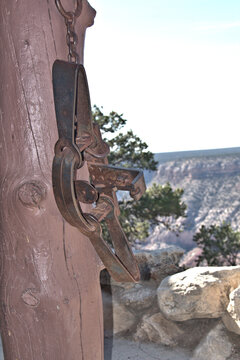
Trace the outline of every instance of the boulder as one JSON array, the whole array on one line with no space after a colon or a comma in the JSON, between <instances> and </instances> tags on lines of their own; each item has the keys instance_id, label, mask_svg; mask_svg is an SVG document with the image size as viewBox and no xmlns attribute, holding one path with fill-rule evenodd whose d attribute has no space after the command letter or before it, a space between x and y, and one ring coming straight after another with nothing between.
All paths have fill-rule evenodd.
<instances>
[{"instance_id":1,"label":"boulder","mask_svg":"<svg viewBox=\"0 0 240 360\"><path fill-rule=\"evenodd\" d=\"M136 320L134 315L122 305L120 304L115 303L113 309L113 334L115 334L132 331L131 330L131 329L135 324Z\"/></svg>"},{"instance_id":2,"label":"boulder","mask_svg":"<svg viewBox=\"0 0 240 360\"><path fill-rule=\"evenodd\" d=\"M179 247L173 246L169 246L169 247L152 251L139 251L135 253L135 256L139 266L141 274L141 280L148 280L152 279L160 283L166 276L174 274L180 271L178 264L181 258L185 251Z\"/></svg>"},{"instance_id":3,"label":"boulder","mask_svg":"<svg viewBox=\"0 0 240 360\"><path fill-rule=\"evenodd\" d=\"M112 333L117 334L120 333L126 335L128 331L135 331L137 324L141 322L143 315L149 313L154 314L159 311L157 299L156 289L163 278L170 274L176 273L180 269L177 265L184 251L178 247L172 246L167 248L154 251L137 251L135 255L141 272L141 281L138 283L120 283L113 280L109 275L105 269L101 274L101 279L105 324L104 322L105 336Z\"/></svg>"},{"instance_id":4,"label":"boulder","mask_svg":"<svg viewBox=\"0 0 240 360\"><path fill-rule=\"evenodd\" d=\"M224 323L228 330L237 334L240 335L240 287L238 287L230 293L229 299L229 303L227 308L227 312L224 314L222 318Z\"/></svg>"},{"instance_id":5,"label":"boulder","mask_svg":"<svg viewBox=\"0 0 240 360\"><path fill-rule=\"evenodd\" d=\"M206 335L195 349L191 360L224 360L231 359L230 357L234 349L232 344L229 339L225 327L220 321L214 328L210 330L210 332Z\"/></svg>"},{"instance_id":6,"label":"boulder","mask_svg":"<svg viewBox=\"0 0 240 360\"><path fill-rule=\"evenodd\" d=\"M176 246L169 246L169 247L152 251L148 250L139 250L134 253L137 262L140 270L141 276L141 281L146 281L153 280L158 286L160 283L166 276L174 274L182 270L178 265L180 259L184 253L184 250ZM103 270L101 273L100 281L102 285L109 285L121 287L125 289L128 289L134 286L134 283L124 283L118 282L111 278L108 273L107 270Z\"/></svg>"},{"instance_id":7,"label":"boulder","mask_svg":"<svg viewBox=\"0 0 240 360\"><path fill-rule=\"evenodd\" d=\"M104 315L104 328L105 336L109 336L119 334L123 334L129 332L135 326L136 320L135 316L123 305L116 302L116 300L113 304L111 295L103 290L102 295L103 299Z\"/></svg>"},{"instance_id":8,"label":"boulder","mask_svg":"<svg viewBox=\"0 0 240 360\"><path fill-rule=\"evenodd\" d=\"M112 308L121 306L131 311L130 319L132 314L136 315L136 320L141 319L141 318L146 310L151 307L153 313L157 312L158 310L156 290L159 284L163 278L170 274L176 273L179 269L177 264L184 251L177 247L172 246L164 249L153 251L138 251L135 256L140 268L142 279L137 283L123 283L114 281L109 275L106 270L102 270L100 279L102 287L104 312L111 314Z\"/></svg>"},{"instance_id":9,"label":"boulder","mask_svg":"<svg viewBox=\"0 0 240 360\"><path fill-rule=\"evenodd\" d=\"M234 320L228 312L227 312L222 316L222 320L226 328L230 331L239 335L240 335L240 328L236 321Z\"/></svg>"},{"instance_id":10,"label":"boulder","mask_svg":"<svg viewBox=\"0 0 240 360\"><path fill-rule=\"evenodd\" d=\"M135 312L140 312L150 307L153 303L156 298L156 289L149 286L143 286L143 284L134 284L136 285L128 290L129 291L123 290L119 292L118 291L117 301L123 305L130 308ZM116 297L117 296L114 296L114 302Z\"/></svg>"},{"instance_id":11,"label":"boulder","mask_svg":"<svg viewBox=\"0 0 240 360\"><path fill-rule=\"evenodd\" d=\"M157 313L150 316L148 315L144 316L141 322L138 326L137 330L134 336L134 340L139 342L150 341L155 343L162 344L170 346L174 346L177 345L177 338L183 333L177 324L169 320L165 319L161 313Z\"/></svg>"},{"instance_id":12,"label":"boulder","mask_svg":"<svg viewBox=\"0 0 240 360\"><path fill-rule=\"evenodd\" d=\"M157 290L158 302L161 311L167 319L177 321L184 321L196 318L217 318L222 316L225 312L229 302L229 295L231 291L239 286L240 282L240 266L234 266L230 267L200 267L192 268L177 274L168 277L163 280Z\"/></svg>"}]
</instances>

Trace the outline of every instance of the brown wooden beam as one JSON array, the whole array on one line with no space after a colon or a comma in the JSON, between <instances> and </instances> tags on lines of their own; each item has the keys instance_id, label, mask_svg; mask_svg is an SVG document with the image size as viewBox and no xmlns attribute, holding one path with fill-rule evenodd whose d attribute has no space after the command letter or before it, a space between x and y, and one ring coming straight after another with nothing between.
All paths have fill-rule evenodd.
<instances>
[{"instance_id":1,"label":"brown wooden beam","mask_svg":"<svg viewBox=\"0 0 240 360\"><path fill-rule=\"evenodd\" d=\"M57 131L53 99L51 72L53 62L57 58L67 60L66 32L64 21L56 8L54 0L0 0L0 80L0 205L0 249L1 259L0 299L1 315L0 322L5 360L103 360L103 333L102 304L99 280L101 263L88 239L76 229L64 222L56 206L51 185L51 170L54 145L57 139ZM86 0L83 1L82 13L78 19L79 51L82 63L85 29L92 24L95 13ZM74 2L70 0L64 0L63 5L70 11ZM81 179L88 179L88 173L84 166L80 175Z\"/></svg>"}]
</instances>

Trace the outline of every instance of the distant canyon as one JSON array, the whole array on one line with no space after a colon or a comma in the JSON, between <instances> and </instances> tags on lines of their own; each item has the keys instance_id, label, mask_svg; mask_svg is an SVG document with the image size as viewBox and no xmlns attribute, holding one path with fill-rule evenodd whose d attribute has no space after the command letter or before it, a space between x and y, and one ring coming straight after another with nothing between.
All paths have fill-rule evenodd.
<instances>
[{"instance_id":1,"label":"distant canyon","mask_svg":"<svg viewBox=\"0 0 240 360\"><path fill-rule=\"evenodd\" d=\"M234 229L240 231L240 147L234 148L210 150L190 151L167 153L161 153L154 155L159 164L156 172L145 172L146 181L149 186L154 183L161 184L170 183L173 188L179 187L184 189L183 201L187 204L187 218L179 221L184 227L184 231L177 236L173 233L158 225L147 240L147 248L154 249L172 244L181 246L186 250L190 250L197 245L191 240L194 234L201 225L209 226L213 224L219 224L224 221L231 224Z\"/></svg>"}]
</instances>

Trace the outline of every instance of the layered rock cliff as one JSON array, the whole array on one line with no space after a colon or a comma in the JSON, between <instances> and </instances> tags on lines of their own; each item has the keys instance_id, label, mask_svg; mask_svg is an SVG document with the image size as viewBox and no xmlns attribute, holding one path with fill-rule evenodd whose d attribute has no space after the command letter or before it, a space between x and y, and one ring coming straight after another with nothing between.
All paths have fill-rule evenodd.
<instances>
[{"instance_id":1,"label":"layered rock cliff","mask_svg":"<svg viewBox=\"0 0 240 360\"><path fill-rule=\"evenodd\" d=\"M156 227L149 239L151 248L156 248L166 243L178 244L188 250L196 244L191 241L193 235L201 225L221 224L224 221L230 223L235 230L240 229L240 148L232 148L230 149L225 149L198 151L190 151L174 153L156 154L156 158L158 161L158 168L156 172L146 173L147 184L156 183L164 184L168 182L175 188L179 187L184 189L184 194L183 199L187 205L187 216L184 227L185 231L178 237L160 227Z\"/></svg>"}]
</instances>

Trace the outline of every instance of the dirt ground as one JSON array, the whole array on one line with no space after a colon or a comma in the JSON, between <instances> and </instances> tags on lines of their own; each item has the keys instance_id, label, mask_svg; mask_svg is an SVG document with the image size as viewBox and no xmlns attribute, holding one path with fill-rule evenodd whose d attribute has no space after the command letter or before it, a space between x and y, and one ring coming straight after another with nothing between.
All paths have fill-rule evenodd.
<instances>
[{"instance_id":1,"label":"dirt ground","mask_svg":"<svg viewBox=\"0 0 240 360\"><path fill-rule=\"evenodd\" d=\"M114 339L113 341L110 339L105 339L105 353L104 360L190 360L190 353L185 352L181 349L176 348L173 350L167 347L161 345L149 344L141 344L123 339ZM4 360L2 349L2 345L0 342L0 360Z\"/></svg>"},{"instance_id":2,"label":"dirt ground","mask_svg":"<svg viewBox=\"0 0 240 360\"><path fill-rule=\"evenodd\" d=\"M178 348L173 349L166 346L153 344L141 344L127 340L123 339L114 339L112 342L112 339L105 339L105 353L104 360L166 360L190 360L192 355L188 352Z\"/></svg>"}]
</instances>

